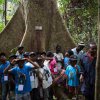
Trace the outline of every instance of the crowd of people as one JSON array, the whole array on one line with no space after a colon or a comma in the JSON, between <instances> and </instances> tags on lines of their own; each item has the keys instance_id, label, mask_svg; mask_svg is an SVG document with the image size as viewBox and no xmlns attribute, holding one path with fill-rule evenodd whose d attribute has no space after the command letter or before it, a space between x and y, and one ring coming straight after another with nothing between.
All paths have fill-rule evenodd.
<instances>
[{"instance_id":1,"label":"crowd of people","mask_svg":"<svg viewBox=\"0 0 100 100\"><path fill-rule=\"evenodd\" d=\"M61 50L61 46L59 45L56 46L56 52L51 51L43 52L25 52L23 46L18 46L16 54L11 54L8 59L7 56L4 52L0 52L0 78L1 94L2 100L7 100L8 97L11 100L11 95L13 92L14 99L12 100L54 100L55 97L58 100L65 100L67 99L63 97L65 96L61 96L61 91L68 97L66 98L72 99L73 97L77 100L79 99L78 96L81 92L85 100L94 100L95 76L95 67L96 61L97 47L95 43L90 43L87 50L84 48L86 48L84 43L82 42L77 45L77 47L70 49L69 49L64 55Z\"/></svg>"}]
</instances>

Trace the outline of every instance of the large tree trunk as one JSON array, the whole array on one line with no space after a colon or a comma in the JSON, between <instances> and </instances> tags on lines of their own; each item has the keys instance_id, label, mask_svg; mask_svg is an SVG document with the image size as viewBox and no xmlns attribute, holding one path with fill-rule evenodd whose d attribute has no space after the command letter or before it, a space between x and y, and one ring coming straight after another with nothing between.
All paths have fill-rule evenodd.
<instances>
[{"instance_id":1,"label":"large tree trunk","mask_svg":"<svg viewBox=\"0 0 100 100\"><path fill-rule=\"evenodd\" d=\"M2 47L0 44L0 50L5 50L3 46L6 45L5 49L6 48L10 48L6 50L8 51L8 50L13 48L18 45L20 45L19 44L24 46L26 51L39 51L50 50L54 50L57 44L61 45L63 51L69 48L71 48L75 46L75 45L71 37L67 31L62 19L62 18L57 8L55 0L22 0L21 3L21 7L18 8L24 7L23 8L23 9L17 11L20 11L18 15L13 17L11 24L10 26L8 23L8 26L9 28L6 27L5 29L0 35L0 43L2 43ZM40 31L36 31L35 28L37 26L42 26L43 29ZM9 33L9 37L8 35L7 33ZM4 36L1 37L1 35L2 35ZM23 20L24 18L24 22ZM16 23L17 21L17 25ZM24 33L24 37L23 35ZM2 42L3 40L3 44ZM22 18L19 18L20 17ZM6 30L8 31L5 31ZM12 30L14 31L11 31Z\"/></svg>"},{"instance_id":2,"label":"large tree trunk","mask_svg":"<svg viewBox=\"0 0 100 100\"><path fill-rule=\"evenodd\" d=\"M25 25L23 16L22 15L23 13L22 12L23 10L22 5L20 5L16 12L11 20L7 25L4 30L0 33L0 52L4 52L9 53L12 48L14 48L19 45L22 39L22 37L24 33L25 29Z\"/></svg>"},{"instance_id":3,"label":"large tree trunk","mask_svg":"<svg viewBox=\"0 0 100 100\"><path fill-rule=\"evenodd\" d=\"M98 9L98 46L97 59L96 72L96 80L95 93L95 100L100 100L100 0L98 0L98 6L99 4Z\"/></svg>"}]
</instances>

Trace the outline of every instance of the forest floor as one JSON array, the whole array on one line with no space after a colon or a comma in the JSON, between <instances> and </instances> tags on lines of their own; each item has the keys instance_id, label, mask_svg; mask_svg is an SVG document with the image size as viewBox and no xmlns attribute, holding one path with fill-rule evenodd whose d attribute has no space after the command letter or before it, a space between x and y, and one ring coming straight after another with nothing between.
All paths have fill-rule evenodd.
<instances>
[{"instance_id":1,"label":"forest floor","mask_svg":"<svg viewBox=\"0 0 100 100\"><path fill-rule=\"evenodd\" d=\"M82 95L79 95L79 96L77 100L84 100ZM15 98L13 97L9 98L11 99L7 98L7 100L15 100ZM65 100L75 100L77 99L73 97L72 99L62 99ZM54 99L52 100L57 100L54 96ZM0 100L2 100L1 97L0 95Z\"/></svg>"}]
</instances>

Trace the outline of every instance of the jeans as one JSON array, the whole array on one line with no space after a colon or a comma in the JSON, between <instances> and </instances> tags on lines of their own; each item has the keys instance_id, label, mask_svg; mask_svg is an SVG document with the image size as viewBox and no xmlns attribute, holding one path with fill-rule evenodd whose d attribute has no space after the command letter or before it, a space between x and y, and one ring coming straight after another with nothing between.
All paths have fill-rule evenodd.
<instances>
[{"instance_id":1,"label":"jeans","mask_svg":"<svg viewBox=\"0 0 100 100\"><path fill-rule=\"evenodd\" d=\"M23 94L16 94L16 96L15 100L31 100L30 93L27 93Z\"/></svg>"},{"instance_id":2,"label":"jeans","mask_svg":"<svg viewBox=\"0 0 100 100\"><path fill-rule=\"evenodd\" d=\"M9 91L9 85L6 83L2 83L2 100L6 100L7 99L7 95Z\"/></svg>"},{"instance_id":3,"label":"jeans","mask_svg":"<svg viewBox=\"0 0 100 100\"><path fill-rule=\"evenodd\" d=\"M31 100L40 100L40 98L39 89L37 88L33 88L35 89L32 89L31 93L30 91L31 96Z\"/></svg>"}]
</instances>

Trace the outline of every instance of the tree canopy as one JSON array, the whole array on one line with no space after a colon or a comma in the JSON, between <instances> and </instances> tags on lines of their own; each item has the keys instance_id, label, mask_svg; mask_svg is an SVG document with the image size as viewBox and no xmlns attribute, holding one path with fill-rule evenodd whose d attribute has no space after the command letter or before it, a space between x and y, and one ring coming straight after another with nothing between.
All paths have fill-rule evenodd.
<instances>
[{"instance_id":1,"label":"tree canopy","mask_svg":"<svg viewBox=\"0 0 100 100\"><path fill-rule=\"evenodd\" d=\"M70 33L73 37L73 38L76 43L80 41L83 41L87 43L92 41L93 43L93 41L97 42L97 20L98 8L98 4L97 0L84 0L86 1L82 0L57 0L58 2L58 6L60 11L62 15L64 20L65 20L67 27Z\"/></svg>"}]
</instances>

